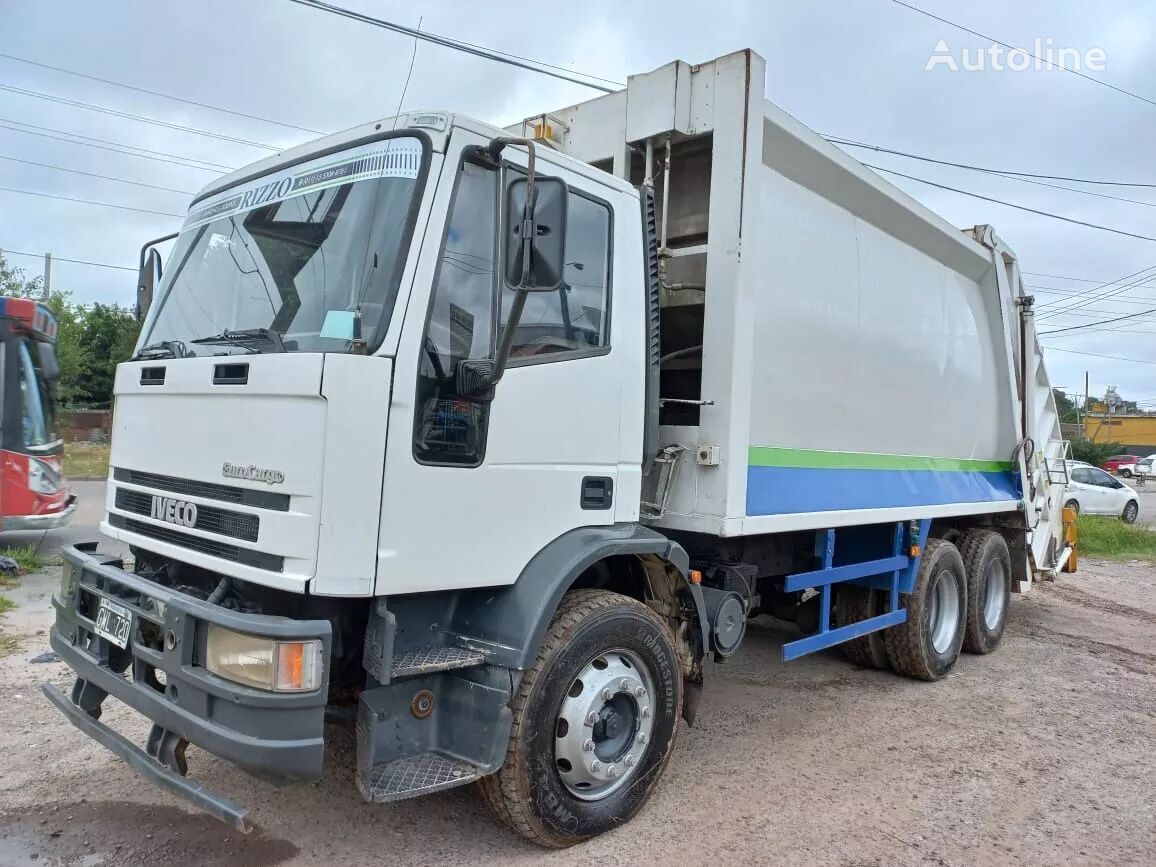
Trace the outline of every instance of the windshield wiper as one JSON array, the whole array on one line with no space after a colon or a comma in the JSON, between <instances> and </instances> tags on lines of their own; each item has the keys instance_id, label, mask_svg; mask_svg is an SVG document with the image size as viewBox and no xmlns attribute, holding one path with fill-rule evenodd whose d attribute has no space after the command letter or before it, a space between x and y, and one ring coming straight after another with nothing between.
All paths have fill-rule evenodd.
<instances>
[{"instance_id":1,"label":"windshield wiper","mask_svg":"<svg viewBox=\"0 0 1156 867\"><path fill-rule=\"evenodd\" d=\"M170 340L153 343L141 348L129 361L165 358L182 358L188 355L187 347L180 340Z\"/></svg>"},{"instance_id":2,"label":"windshield wiper","mask_svg":"<svg viewBox=\"0 0 1156 867\"><path fill-rule=\"evenodd\" d=\"M238 346L251 353L257 353L261 351L248 344L254 341L265 341L271 343L277 352L286 352L280 333L276 330L265 328L252 328L254 329L230 330L224 330L219 334L207 337L194 339L189 342L196 344L217 344L226 343Z\"/></svg>"}]
</instances>

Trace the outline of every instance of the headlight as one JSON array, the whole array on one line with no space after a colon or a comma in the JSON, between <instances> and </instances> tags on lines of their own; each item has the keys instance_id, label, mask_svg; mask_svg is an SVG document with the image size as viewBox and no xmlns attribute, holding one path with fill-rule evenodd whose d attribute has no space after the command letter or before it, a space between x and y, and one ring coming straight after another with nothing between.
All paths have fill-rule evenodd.
<instances>
[{"instance_id":1,"label":"headlight","mask_svg":"<svg viewBox=\"0 0 1156 867\"><path fill-rule=\"evenodd\" d=\"M241 633L211 624L208 629L206 649L206 668L211 672L230 681L265 690L283 692L302 692L316 689L321 685L323 669L322 648L320 640L298 641L282 641Z\"/></svg>"},{"instance_id":2,"label":"headlight","mask_svg":"<svg viewBox=\"0 0 1156 867\"><path fill-rule=\"evenodd\" d=\"M60 489L60 475L56 470L46 463L33 458L29 458L28 467L28 485L30 490L42 494L56 494Z\"/></svg>"}]
</instances>

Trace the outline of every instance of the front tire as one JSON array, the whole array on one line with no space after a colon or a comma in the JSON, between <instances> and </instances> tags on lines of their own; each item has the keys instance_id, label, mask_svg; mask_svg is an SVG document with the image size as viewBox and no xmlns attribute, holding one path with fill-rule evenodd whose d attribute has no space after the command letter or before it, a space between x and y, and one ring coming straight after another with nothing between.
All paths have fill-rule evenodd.
<instances>
[{"instance_id":1,"label":"front tire","mask_svg":"<svg viewBox=\"0 0 1156 867\"><path fill-rule=\"evenodd\" d=\"M502 768L477 783L484 801L510 829L539 845L562 849L617 827L632 818L650 798L672 752L682 705L682 677L677 651L667 626L654 611L627 596L600 590L577 590L566 595L546 632L537 661L526 673L512 702L513 730Z\"/></svg>"},{"instance_id":2,"label":"front tire","mask_svg":"<svg viewBox=\"0 0 1156 867\"><path fill-rule=\"evenodd\" d=\"M963 649L971 653L982 654L992 653L999 644L1005 628L1010 599L1011 579L1011 560L1006 541L1000 534L989 530L970 530L965 536L960 547L966 570L968 592L966 626Z\"/></svg>"},{"instance_id":3,"label":"front tire","mask_svg":"<svg viewBox=\"0 0 1156 867\"><path fill-rule=\"evenodd\" d=\"M959 655L964 640L967 597L966 570L960 553L954 545L941 539L932 539L926 543L912 592L902 597L902 603L908 614L906 622L885 630L884 637L889 662L896 672L914 678L932 681L943 678L954 665Z\"/></svg>"},{"instance_id":4,"label":"front tire","mask_svg":"<svg viewBox=\"0 0 1156 867\"><path fill-rule=\"evenodd\" d=\"M1138 501L1131 500L1126 504L1120 518L1126 523L1131 524L1135 523L1138 517L1139 511Z\"/></svg>"}]
</instances>

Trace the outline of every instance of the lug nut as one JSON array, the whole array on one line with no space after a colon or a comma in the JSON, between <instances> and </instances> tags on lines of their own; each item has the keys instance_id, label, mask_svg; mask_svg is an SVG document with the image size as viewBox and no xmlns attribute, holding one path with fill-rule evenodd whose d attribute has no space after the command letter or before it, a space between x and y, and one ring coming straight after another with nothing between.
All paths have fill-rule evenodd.
<instances>
[{"instance_id":1,"label":"lug nut","mask_svg":"<svg viewBox=\"0 0 1156 867\"><path fill-rule=\"evenodd\" d=\"M635 758L629 755L624 758L624 763L627 768L633 767L635 763Z\"/></svg>"},{"instance_id":2,"label":"lug nut","mask_svg":"<svg viewBox=\"0 0 1156 867\"><path fill-rule=\"evenodd\" d=\"M607 688L602 691L601 695L604 701L610 701L613 697L614 693L608 688Z\"/></svg>"},{"instance_id":3,"label":"lug nut","mask_svg":"<svg viewBox=\"0 0 1156 867\"><path fill-rule=\"evenodd\" d=\"M599 718L597 712L591 711L586 718L586 723L589 725L593 725L597 722Z\"/></svg>"},{"instance_id":4,"label":"lug nut","mask_svg":"<svg viewBox=\"0 0 1156 867\"><path fill-rule=\"evenodd\" d=\"M628 692L630 688L630 683L627 678L623 678L620 682L620 689L623 691Z\"/></svg>"},{"instance_id":5,"label":"lug nut","mask_svg":"<svg viewBox=\"0 0 1156 867\"><path fill-rule=\"evenodd\" d=\"M588 739L583 742L582 749L587 752L594 751L595 745L592 739Z\"/></svg>"},{"instance_id":6,"label":"lug nut","mask_svg":"<svg viewBox=\"0 0 1156 867\"><path fill-rule=\"evenodd\" d=\"M646 733L640 733L636 736L639 743L645 745L648 741L648 737Z\"/></svg>"},{"instance_id":7,"label":"lug nut","mask_svg":"<svg viewBox=\"0 0 1156 867\"><path fill-rule=\"evenodd\" d=\"M602 767L600 761L593 761L590 766L590 771L593 773L598 773Z\"/></svg>"},{"instance_id":8,"label":"lug nut","mask_svg":"<svg viewBox=\"0 0 1156 867\"><path fill-rule=\"evenodd\" d=\"M607 776L612 779L617 777L617 770L615 766L611 765L607 771Z\"/></svg>"},{"instance_id":9,"label":"lug nut","mask_svg":"<svg viewBox=\"0 0 1156 867\"><path fill-rule=\"evenodd\" d=\"M640 712L641 718L646 719L650 717L650 711L649 707L643 707Z\"/></svg>"},{"instance_id":10,"label":"lug nut","mask_svg":"<svg viewBox=\"0 0 1156 867\"><path fill-rule=\"evenodd\" d=\"M638 698L642 698L646 696L646 691L644 687L640 686L634 690L634 695Z\"/></svg>"}]
</instances>

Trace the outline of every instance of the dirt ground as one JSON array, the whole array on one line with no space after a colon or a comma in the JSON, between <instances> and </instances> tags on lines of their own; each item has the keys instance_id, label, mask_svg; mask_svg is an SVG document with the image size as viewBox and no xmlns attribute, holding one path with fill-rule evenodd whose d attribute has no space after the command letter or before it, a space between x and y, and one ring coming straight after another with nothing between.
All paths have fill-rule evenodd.
<instances>
[{"instance_id":1,"label":"dirt ground","mask_svg":"<svg viewBox=\"0 0 1156 867\"><path fill-rule=\"evenodd\" d=\"M964 656L946 681L931 685L851 666L834 652L783 664L776 649L794 630L770 623L753 627L739 656L724 666L709 665L706 694L696 727L682 729L671 765L650 804L628 826L574 849L547 853L499 829L467 788L388 806L363 804L353 784L353 744L350 735L333 730L324 780L283 790L268 786L203 752L189 749L190 772L203 783L248 805L261 830L246 838L138 780L128 768L74 729L39 695L40 682L70 683L63 664L29 662L46 648L47 597L56 576L32 576L13 596L22 604L1 622L6 632L24 634L17 651L0 660L0 864L137 865L183 863L203 865L287 865L325 863L741 864L1152 864L1156 858L1156 567L1085 562L1080 573L1013 599L1008 630L1000 650L988 657ZM142 744L148 727L140 718L110 701L104 719Z\"/></svg>"}]
</instances>

